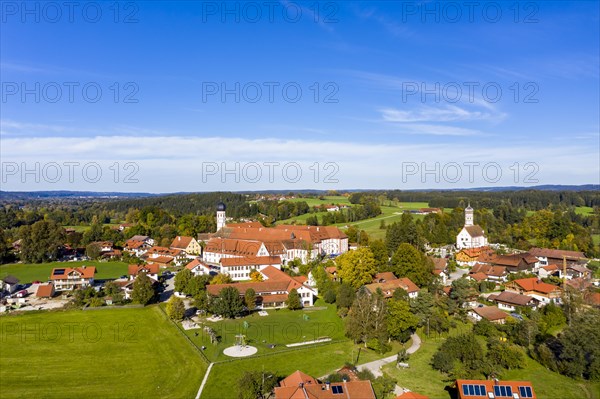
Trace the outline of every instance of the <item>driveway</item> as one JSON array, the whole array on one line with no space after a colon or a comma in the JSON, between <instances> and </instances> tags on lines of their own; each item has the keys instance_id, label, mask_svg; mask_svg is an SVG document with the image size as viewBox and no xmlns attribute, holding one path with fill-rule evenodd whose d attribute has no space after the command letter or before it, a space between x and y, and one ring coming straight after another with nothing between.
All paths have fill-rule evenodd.
<instances>
[{"instance_id":1,"label":"driveway","mask_svg":"<svg viewBox=\"0 0 600 399\"><path fill-rule=\"evenodd\" d=\"M457 267L456 271L451 273L447 281L447 285L451 285L451 283L452 281L460 279L463 276L469 273L469 269L464 269Z\"/></svg>"},{"instance_id":2,"label":"driveway","mask_svg":"<svg viewBox=\"0 0 600 399\"><path fill-rule=\"evenodd\" d=\"M159 300L162 302L167 302L174 292L174 275L170 275L165 280L165 286L164 290L160 293Z\"/></svg>"}]
</instances>

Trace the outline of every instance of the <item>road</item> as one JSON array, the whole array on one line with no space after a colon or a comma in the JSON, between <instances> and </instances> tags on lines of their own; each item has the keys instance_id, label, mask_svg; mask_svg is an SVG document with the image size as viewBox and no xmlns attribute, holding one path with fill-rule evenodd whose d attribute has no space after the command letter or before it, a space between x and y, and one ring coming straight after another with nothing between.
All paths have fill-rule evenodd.
<instances>
[{"instance_id":1,"label":"road","mask_svg":"<svg viewBox=\"0 0 600 399\"><path fill-rule=\"evenodd\" d=\"M174 292L174 275L168 276L169 277L165 279L165 286L164 290L160 293L160 299L158 299L162 302L166 302L171 296Z\"/></svg>"},{"instance_id":2,"label":"road","mask_svg":"<svg viewBox=\"0 0 600 399\"><path fill-rule=\"evenodd\" d=\"M367 369L371 371L376 378L383 375L381 370L384 365L397 361L397 355L388 357L367 363L357 366L357 369L362 370ZM412 340L412 344L407 350L407 354L413 354L419 349L421 344L421 340L419 336L415 333L411 335ZM394 395L400 395L408 390L397 385L396 384L394 391Z\"/></svg>"}]
</instances>

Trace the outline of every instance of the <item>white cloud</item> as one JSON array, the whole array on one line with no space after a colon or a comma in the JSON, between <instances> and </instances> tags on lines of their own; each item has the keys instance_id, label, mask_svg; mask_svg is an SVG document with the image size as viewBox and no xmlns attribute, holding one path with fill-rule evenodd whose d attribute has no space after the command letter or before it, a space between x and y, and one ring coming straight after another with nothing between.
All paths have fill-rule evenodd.
<instances>
[{"instance_id":1,"label":"white cloud","mask_svg":"<svg viewBox=\"0 0 600 399\"><path fill-rule=\"evenodd\" d=\"M448 105L439 107L424 106L411 110L404 110L389 108L381 109L380 111L385 122L399 122L403 123L410 122L443 122L460 121L483 120L496 118L494 114L478 111L470 111L454 105Z\"/></svg>"}]
</instances>

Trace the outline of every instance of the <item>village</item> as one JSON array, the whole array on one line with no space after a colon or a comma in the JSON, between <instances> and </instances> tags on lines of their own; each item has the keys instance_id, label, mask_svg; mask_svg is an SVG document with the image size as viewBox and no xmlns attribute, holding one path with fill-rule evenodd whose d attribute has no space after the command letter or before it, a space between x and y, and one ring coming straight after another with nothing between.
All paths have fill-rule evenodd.
<instances>
[{"instance_id":1,"label":"village","mask_svg":"<svg viewBox=\"0 0 600 399\"><path fill-rule=\"evenodd\" d=\"M362 282L353 285L356 298L365 294L377 309L378 299L392 303L405 295L406 301L418 301L424 287L413 282L410 276L374 268L362 270L359 265L365 259L354 258L350 263L341 261L368 248L355 243L338 227L282 224L267 228L257 221L234 221L226 215L226 204L221 202L216 207L216 232L197 236L176 236L168 247L157 245L151 236L135 235L126 240L123 248L116 248L111 241L97 242L101 258L108 259L126 254L137 261L128 265L127 274L114 279L97 279L97 266L90 265L54 267L46 280L21 285L18 278L10 275L2 277L2 313L61 308L72 302L74 293L92 289L92 301L80 302L84 307L125 305L133 300L138 303L144 284L150 287L151 296L165 304L169 315L198 347L209 362L231 358L242 358L275 353L282 349L331 343L343 337L343 323L331 322L329 326L308 320L319 315L324 303L340 303L340 293L332 294L323 289L330 284L344 284L351 274L361 274ZM457 233L455 245L430 249L427 258L431 280L449 300L456 300L470 323L485 321L497 325L522 321L534 310L540 311L545 306L564 305L566 290L582 292L586 306L600 307L600 293L594 289L599 284L586 264L590 261L583 252L534 247L524 252L489 242L485 232L474 220L474 209L469 205L464 210L464 227ZM334 398L339 394L349 398L377 398L370 379L358 378L365 370L381 377L381 368L389 363L411 367L397 355L383 358L337 371L344 376L339 383L298 370L272 386L275 399L303 397ZM454 386L459 398L487 397L536 398L534 381L456 379ZM429 397L405 388L400 380L389 389L397 399ZM278 319L278 309L304 309L304 325L289 319ZM407 330L412 343L407 354L419 351L420 339L415 332L416 324ZM413 213L425 214L442 212L436 208L425 208ZM269 319L278 331L262 329ZM339 206L326 206L326 212L339 211ZM202 281L201 288L193 289L191 281ZM198 391L200 396L208 376L208 371ZM234 325L226 324L228 318L241 321ZM312 264L312 269L302 274L306 264ZM277 340L290 341L287 345L275 344ZM123 230L131 227L123 224L116 227ZM427 318L427 336L431 326ZM221 303L220 308L208 304ZM257 322L253 314L264 320Z\"/></svg>"}]
</instances>

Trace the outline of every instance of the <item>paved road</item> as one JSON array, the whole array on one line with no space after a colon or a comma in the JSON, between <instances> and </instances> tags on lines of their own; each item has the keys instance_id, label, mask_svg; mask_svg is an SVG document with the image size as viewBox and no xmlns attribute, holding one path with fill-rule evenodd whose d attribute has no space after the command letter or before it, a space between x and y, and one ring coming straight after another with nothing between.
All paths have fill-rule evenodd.
<instances>
[{"instance_id":1,"label":"paved road","mask_svg":"<svg viewBox=\"0 0 600 399\"><path fill-rule=\"evenodd\" d=\"M160 299L158 299L162 302L166 302L171 296L174 292L174 277L172 274L165 282L165 289L160 294Z\"/></svg>"},{"instance_id":2,"label":"paved road","mask_svg":"<svg viewBox=\"0 0 600 399\"><path fill-rule=\"evenodd\" d=\"M358 370L362 370L367 369L371 371L376 377L382 376L381 368L388 363L395 362L397 358L397 354L392 356L356 366ZM421 344L421 340L419 336L415 333L411 335L412 341L412 345L407 349L407 353L411 354L417 351Z\"/></svg>"},{"instance_id":3,"label":"paved road","mask_svg":"<svg viewBox=\"0 0 600 399\"><path fill-rule=\"evenodd\" d=\"M469 273L469 269L465 269L457 268L455 272L450 273L450 275L448 279L447 285L450 285L452 281L460 279L462 276Z\"/></svg>"}]
</instances>

